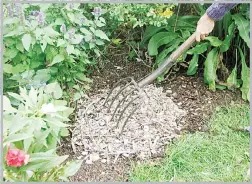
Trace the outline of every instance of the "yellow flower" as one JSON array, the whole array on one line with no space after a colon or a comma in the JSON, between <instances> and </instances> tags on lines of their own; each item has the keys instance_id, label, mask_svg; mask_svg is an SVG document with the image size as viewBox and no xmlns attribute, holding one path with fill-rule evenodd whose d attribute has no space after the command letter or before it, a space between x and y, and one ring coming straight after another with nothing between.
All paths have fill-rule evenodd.
<instances>
[{"instance_id":1,"label":"yellow flower","mask_svg":"<svg viewBox=\"0 0 252 184\"><path fill-rule=\"evenodd\" d=\"M160 12L159 15L159 16L168 18L172 16L174 12L167 8L164 12Z\"/></svg>"}]
</instances>

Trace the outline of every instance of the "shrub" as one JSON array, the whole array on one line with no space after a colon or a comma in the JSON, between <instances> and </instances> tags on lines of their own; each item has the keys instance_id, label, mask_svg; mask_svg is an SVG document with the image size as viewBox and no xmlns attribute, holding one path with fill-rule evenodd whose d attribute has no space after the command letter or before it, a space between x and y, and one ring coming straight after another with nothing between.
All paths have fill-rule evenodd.
<instances>
[{"instance_id":1,"label":"shrub","mask_svg":"<svg viewBox=\"0 0 252 184\"><path fill-rule=\"evenodd\" d=\"M96 64L96 60L101 54L101 49L109 39L102 29L106 24L106 21L98 11L92 12L87 12L83 9L79 8L80 4L74 4L71 3L67 4L10 4L4 5L4 21L3 25L4 45L4 86L5 91L13 89L17 89L18 86L30 88L32 86L36 88L41 86L41 84L48 83L57 80L63 88L66 85L80 92L89 88L88 84L92 81L86 76L90 71L91 67ZM81 97L80 93L76 93L76 98ZM90 20L85 16L89 14ZM81 86L77 84L82 84Z\"/></svg>"},{"instance_id":2,"label":"shrub","mask_svg":"<svg viewBox=\"0 0 252 184\"><path fill-rule=\"evenodd\" d=\"M58 156L56 153L57 143L60 143L61 136L68 136L68 131L66 128L71 125L64 123L69 121L68 117L73 111L73 109L66 106L67 102L59 99L62 97L62 91L58 83L52 83L37 89L32 88L29 91L24 88L20 88L19 94L10 92L9 91L8 96L3 96L3 123L4 127L3 131L4 143L3 141L5 162L4 165L4 177L5 181L52 181L67 180L67 177L72 176L79 168L82 162L83 161L74 161L63 164L63 163L69 156Z\"/></svg>"}]
</instances>

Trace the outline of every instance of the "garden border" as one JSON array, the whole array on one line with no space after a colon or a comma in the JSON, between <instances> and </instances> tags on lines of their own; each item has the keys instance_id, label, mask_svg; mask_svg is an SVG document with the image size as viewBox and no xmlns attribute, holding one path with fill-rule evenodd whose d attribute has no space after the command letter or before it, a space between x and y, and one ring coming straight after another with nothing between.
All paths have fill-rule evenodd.
<instances>
[{"instance_id":1,"label":"garden border","mask_svg":"<svg viewBox=\"0 0 252 184\"><path fill-rule=\"evenodd\" d=\"M1 49L0 54L1 54L0 75L0 89L1 101L0 105L1 115L0 114L1 121L0 132L1 130L1 135L0 137L1 143L3 142L3 138L2 134L3 130L3 123L2 119L3 111L2 113L3 105L3 86L3 53L3 34L2 30L3 20L3 4L6 3L10 2L15 3L70 3L68 2L75 3L128 3L203 3L201 2L208 3L218 2L227 3L243 3L250 4L251 7L251 0L71 0L38 0L2 0L1 3L1 8L0 12L1 22L0 27L1 39L0 44L1 42ZM2 182L3 180L3 171L2 166L4 161L3 154L3 145L2 143L1 146L1 159L0 163L1 163L0 169L1 171L0 176ZM250 150L252 148L251 144L252 140L251 135L250 137ZM66 183L85 183L83 182L63 182ZM223 182L205 182L208 183L225 183ZM103 183L101 182L90 182L91 184L94 183ZM250 125L252 125L252 121L250 117ZM251 39L252 34L250 31L250 41ZM113 182L116 183L127 183L125 182ZM250 17L252 16L252 11L250 11ZM250 79L250 88L252 85L252 83ZM250 114L252 114L251 111L251 103L250 106ZM250 159L252 155L251 150L250 152ZM159 183L157 182L147 182L150 183ZM201 183L199 182L190 182L193 183ZM250 18L250 24L250 26L252 22ZM250 97L252 97L252 93L250 93ZM250 169L250 177L252 173ZM250 54L252 49L250 47ZM252 65L250 61L250 63L250 68ZM250 168L251 166L252 165L250 161ZM250 76L250 78L252 73L251 71ZM19 182L22 183L26 183L24 182ZM233 182L236 183L240 183L238 182ZM29 182L32 183L34 182Z\"/></svg>"}]
</instances>

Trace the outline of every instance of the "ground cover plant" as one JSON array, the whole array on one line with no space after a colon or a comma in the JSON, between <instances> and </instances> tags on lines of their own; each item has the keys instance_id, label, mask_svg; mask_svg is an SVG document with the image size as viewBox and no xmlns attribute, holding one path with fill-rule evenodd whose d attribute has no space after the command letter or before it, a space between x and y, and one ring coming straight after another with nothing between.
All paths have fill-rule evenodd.
<instances>
[{"instance_id":1,"label":"ground cover plant","mask_svg":"<svg viewBox=\"0 0 252 184\"><path fill-rule=\"evenodd\" d=\"M250 19L249 14L250 8L248 4L242 4L227 14L223 20L217 23L213 32L205 41L194 45L176 61L176 63L149 88L168 95L167 99L177 107L173 109L178 116L177 108L187 111L187 117L174 117L172 124L173 128L168 131L164 128L159 132L163 148L166 144L164 138L172 139L178 137L175 142L168 145L165 157L161 162L155 162L154 166L147 163L138 165L112 177L113 167L123 168L130 163L136 163L137 159L119 163L105 162L101 164L86 162L90 153L84 148L79 149L84 139L76 141L81 134L75 135L78 124L77 120L84 124L82 110L94 106L80 103L95 98L98 93L106 91L118 80L124 77L133 76L137 79L145 76L155 69L195 31L197 22L209 4L108 4L50 3L46 4L30 3L8 3L3 5L3 87L3 116L4 180L14 182L25 181L109 181L126 179L132 181L248 181L247 171L249 167L249 133L235 130L249 125L249 108L247 104L250 99L249 73L250 47ZM199 108L205 113L211 114L209 106L214 109L218 106L217 110L210 120L201 118L189 123L189 119L198 115ZM160 113L164 117L160 123L165 120L165 106L158 100L160 109L152 109L157 113L150 127L154 127ZM147 132L137 118L145 115L139 111L137 116L133 116L132 122L139 123L134 131ZM96 121L84 127L86 133L95 129ZM119 147L126 144L116 138L112 138L113 144ZM209 132L196 132L203 129L206 120ZM195 134L186 133L192 129L194 122L197 129ZM105 124L99 125L99 132L106 131ZM149 153L149 146L143 145L143 152ZM87 115L90 120L95 117L92 112ZM105 146L98 136L98 145ZM220 106L215 101L223 102L225 107ZM183 95L175 89L185 90ZM231 101L240 105L230 106ZM123 154L125 158L130 159L129 155ZM104 113L105 109L95 114ZM92 146L92 141L85 145ZM226 99L232 95L232 100ZM165 84L168 80L172 83ZM159 91L164 87L164 92ZM112 179L107 179L110 174ZM100 169L104 169L99 175ZM150 131L158 130L159 127ZM132 145L136 144L131 140ZM235 172L238 167L239 172Z\"/></svg>"}]
</instances>

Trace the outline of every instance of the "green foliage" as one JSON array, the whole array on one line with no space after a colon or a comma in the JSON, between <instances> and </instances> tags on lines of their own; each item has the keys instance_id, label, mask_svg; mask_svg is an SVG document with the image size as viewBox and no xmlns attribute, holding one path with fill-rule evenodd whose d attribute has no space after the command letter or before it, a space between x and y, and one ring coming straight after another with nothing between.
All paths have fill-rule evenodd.
<instances>
[{"instance_id":1,"label":"green foliage","mask_svg":"<svg viewBox=\"0 0 252 184\"><path fill-rule=\"evenodd\" d=\"M162 4L158 3L142 4L132 4L128 3L124 4L120 4L116 3L117 4L90 4L88 5L89 9L91 9L96 6L99 6L103 8L101 9L105 9L104 15L106 16L106 20L110 22L109 26L110 25L112 29L115 29L121 26L128 26L133 28L146 26L149 25L157 26L158 27L163 26L168 24L167 20L174 14L173 9L177 6L174 4Z\"/></svg>"},{"instance_id":2,"label":"green foliage","mask_svg":"<svg viewBox=\"0 0 252 184\"><path fill-rule=\"evenodd\" d=\"M45 83L49 83L56 80L61 83L62 87L67 86L76 89L76 85L78 85L79 92L87 89L91 80L87 80L86 76L90 71L91 67L96 64L96 59L101 56L101 51L106 43L110 40L102 28L106 26L106 20L99 15L92 15L91 11L87 12L76 3L72 5L68 4L42 4L38 5L32 4L23 4L17 8L26 15L20 18L20 15L10 17L7 13L16 9L8 9L9 5L5 5L4 24L3 34L4 36L4 82L5 86L4 90L17 89L18 86L26 87L27 84L36 88ZM38 75L36 84L30 84L35 74ZM87 16L91 18L89 20ZM23 79L21 76L25 76ZM22 22L20 23L21 18Z\"/></svg>"},{"instance_id":3,"label":"green foliage","mask_svg":"<svg viewBox=\"0 0 252 184\"><path fill-rule=\"evenodd\" d=\"M194 54L192 59L189 63L189 66L187 71L187 75L194 75L197 71L198 67L198 63L199 55L198 54Z\"/></svg>"},{"instance_id":4,"label":"green foliage","mask_svg":"<svg viewBox=\"0 0 252 184\"><path fill-rule=\"evenodd\" d=\"M248 9L243 7L247 6L245 4L240 6L240 12L232 13L227 13L223 20L219 21L215 29L214 33L219 35L205 37L207 38L203 41L187 51L185 55L192 55L192 59L190 59L187 74L190 75L194 75L197 73L199 62L203 60L204 66L204 82L209 85L209 89L213 91L220 88L226 88L231 89L236 88L240 88L242 92L242 96L244 100L249 100L248 96L249 86L249 69L246 63L249 63L249 53L248 53L250 45L249 39L250 29L249 18L246 13ZM170 27L155 27L153 26L147 27L143 38L142 43L148 42L148 52L150 56L156 56L154 67L158 67L176 48L192 34L195 30L199 17L195 16L180 16L174 15L167 21ZM229 71L229 76L220 80L219 76L217 75L218 71L221 73L224 67L228 67ZM196 5L200 15L205 12L204 6ZM234 55L236 48L244 48L243 50L239 49L239 56ZM241 80L243 85L240 85L240 81L239 77L241 74ZM224 32L226 36L222 36ZM237 64L232 64L232 61ZM242 65L242 68L238 67Z\"/></svg>"},{"instance_id":5,"label":"green foliage","mask_svg":"<svg viewBox=\"0 0 252 184\"><path fill-rule=\"evenodd\" d=\"M243 53L241 49L239 47L240 57L241 55L242 68L241 73L242 85L241 89L242 93L242 98L245 100L250 100L250 70L245 61L245 58Z\"/></svg>"},{"instance_id":6,"label":"green foliage","mask_svg":"<svg viewBox=\"0 0 252 184\"><path fill-rule=\"evenodd\" d=\"M250 36L249 38L250 32L250 23L249 19L247 19L241 15L240 14L236 14L231 17L234 19L236 25L237 25L239 32L239 33L241 37L246 43L249 48L250 48Z\"/></svg>"},{"instance_id":7,"label":"green foliage","mask_svg":"<svg viewBox=\"0 0 252 184\"><path fill-rule=\"evenodd\" d=\"M75 174L83 161L73 161L63 164L63 163L69 156L58 156L56 153L57 143L59 143L63 133L66 134L68 125L64 122L70 121L68 118L73 111L73 109L66 106L67 102L59 99L62 97L62 91L60 87L57 83L53 83L37 89L31 88L29 91L21 87L19 93L15 93L9 92L7 97L5 94L3 97L3 133L4 139L3 146L5 150L10 149L20 149L30 156L30 160L27 165L24 165L16 169L4 163L4 177L5 181L16 181L14 182L23 181L23 182L30 181L59 181L63 180L67 182L67 178Z\"/></svg>"},{"instance_id":8,"label":"green foliage","mask_svg":"<svg viewBox=\"0 0 252 184\"><path fill-rule=\"evenodd\" d=\"M215 91L216 87L215 84L217 77L216 73L217 69L218 59L218 51L216 47L209 52L205 61L204 70L204 81L209 85L209 89Z\"/></svg>"},{"instance_id":9,"label":"green foliage","mask_svg":"<svg viewBox=\"0 0 252 184\"><path fill-rule=\"evenodd\" d=\"M177 37L178 36L174 33L166 32L160 32L156 34L150 39L148 46L148 51L150 56L154 56L158 54L158 50L160 46L170 43L173 39Z\"/></svg>"}]
</instances>

